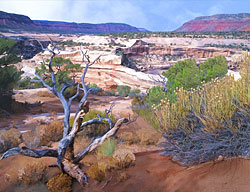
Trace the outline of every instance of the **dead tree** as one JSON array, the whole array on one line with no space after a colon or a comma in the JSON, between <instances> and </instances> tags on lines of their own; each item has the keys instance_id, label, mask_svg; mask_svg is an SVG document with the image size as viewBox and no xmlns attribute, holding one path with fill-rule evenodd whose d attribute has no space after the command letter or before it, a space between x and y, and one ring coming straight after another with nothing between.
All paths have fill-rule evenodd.
<instances>
[{"instance_id":1,"label":"dead tree","mask_svg":"<svg viewBox=\"0 0 250 192\"><path fill-rule=\"evenodd\" d=\"M113 105L111 105L110 109L105 111L107 117L102 117L97 114L97 117L91 120L83 122L83 117L88 113L89 109L89 103L87 100L87 98L89 91L84 81L88 68L101 58L100 54L95 60L91 62L89 56L83 52L82 47L80 50L82 54L82 62L84 63L85 67L80 79L80 82L77 83L77 89L76 94L68 99L64 98L64 93L67 88L75 86L76 82L70 83L64 83L61 89L59 91L56 82L56 75L52 67L52 61L54 57L60 53L58 48L51 42L52 48L44 48L40 42L39 42L44 51L45 50L49 51L52 55L51 56L48 65L49 70L52 81L52 85L46 84L44 78L36 74L42 84L51 91L53 92L56 97L58 97L64 109L64 121L63 119L64 127L63 138L59 142L58 149L32 149L25 147L20 148L16 147L9 150L2 155L1 159L4 159L10 156L19 155L19 154L36 158L46 157L53 157L57 158L57 164L61 171L65 172L75 179L81 184L87 183L87 177L83 171L79 168L79 163L87 154L95 149L104 142L104 140L115 134L120 127L124 124L129 124L127 123L134 122L126 118L120 118L114 124L111 120L111 114ZM105 122L106 121L109 125L109 130L102 136L94 139L83 151L78 154L74 154L74 139L77 133L84 129L85 126L92 124ZM70 127L69 121L71 110L71 105L73 100L79 95L80 91L83 91L84 94L79 103L78 108L75 114L73 126Z\"/></svg>"}]
</instances>

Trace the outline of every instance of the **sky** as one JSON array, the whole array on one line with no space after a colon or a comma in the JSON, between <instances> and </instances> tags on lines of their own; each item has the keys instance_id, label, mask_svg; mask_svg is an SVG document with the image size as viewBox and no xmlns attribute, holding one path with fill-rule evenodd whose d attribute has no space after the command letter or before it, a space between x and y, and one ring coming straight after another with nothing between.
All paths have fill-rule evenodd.
<instances>
[{"instance_id":1,"label":"sky","mask_svg":"<svg viewBox=\"0 0 250 192\"><path fill-rule=\"evenodd\" d=\"M176 29L182 25L182 24L199 16L207 16L217 14L246 13L250 13L250 0L0 0L0 10L12 13L27 15L33 20L46 20L63 21L83 23L107 23L109 22L124 23L141 28L145 28L151 31L171 31Z\"/></svg>"}]
</instances>

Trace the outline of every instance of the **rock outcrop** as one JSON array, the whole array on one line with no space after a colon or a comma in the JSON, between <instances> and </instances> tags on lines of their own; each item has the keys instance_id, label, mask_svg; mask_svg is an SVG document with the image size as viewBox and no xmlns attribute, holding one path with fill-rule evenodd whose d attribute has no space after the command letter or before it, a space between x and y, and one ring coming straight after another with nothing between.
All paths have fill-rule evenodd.
<instances>
[{"instance_id":1,"label":"rock outcrop","mask_svg":"<svg viewBox=\"0 0 250 192\"><path fill-rule=\"evenodd\" d=\"M179 59L190 58L203 59L210 58L216 56L222 55L223 56L228 57L232 56L235 52L231 50L227 49L218 48L194 47L186 47L184 46L180 47L176 47L164 45L153 45L141 40L137 40L131 47L127 48L120 48L116 49L116 53L120 53L122 56L122 64L127 67L140 71L146 71L150 69L155 69L159 68L163 69L167 69ZM171 61L174 60L174 63Z\"/></svg>"},{"instance_id":2,"label":"rock outcrop","mask_svg":"<svg viewBox=\"0 0 250 192\"><path fill-rule=\"evenodd\" d=\"M109 33L124 32L138 32L147 31L147 30L139 28L134 27L123 23L105 23L101 24L79 23L74 23L54 21L35 20L31 20L28 16L21 15L8 13L1 11L0 12L0 30L3 31L12 31L18 32L25 31L29 32L58 33L64 33L73 34L77 33L88 34Z\"/></svg>"},{"instance_id":3,"label":"rock outcrop","mask_svg":"<svg viewBox=\"0 0 250 192\"><path fill-rule=\"evenodd\" d=\"M155 79L159 79L158 75L150 75L144 73L121 65L121 57L123 56L118 56L110 53L108 54L104 52L92 51L94 52L90 52L90 60L94 60L100 53L102 56L99 61L98 61L93 65L89 67L88 72L85 79L87 83L95 83L101 88L105 90L109 90L116 89L118 85L127 85L134 89L139 89L144 92L154 86L159 84L153 80L152 80L151 76ZM69 53L62 52L58 57L70 58L72 62L82 64L82 57L79 50L75 52ZM50 53L46 52L41 56L49 57ZM81 73L79 73L77 78L80 78Z\"/></svg>"},{"instance_id":4,"label":"rock outcrop","mask_svg":"<svg viewBox=\"0 0 250 192\"><path fill-rule=\"evenodd\" d=\"M244 31L250 31L250 13L241 13L239 14L219 14L211 16L208 16L198 17L193 20L189 21L185 23L179 28L174 31L179 32L217 32Z\"/></svg>"}]
</instances>

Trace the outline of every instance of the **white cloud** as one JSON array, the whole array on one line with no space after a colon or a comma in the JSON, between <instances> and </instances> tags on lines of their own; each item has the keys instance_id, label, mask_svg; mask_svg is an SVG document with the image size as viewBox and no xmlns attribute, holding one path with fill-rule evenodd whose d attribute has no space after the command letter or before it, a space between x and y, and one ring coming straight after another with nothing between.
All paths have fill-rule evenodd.
<instances>
[{"instance_id":1,"label":"white cloud","mask_svg":"<svg viewBox=\"0 0 250 192\"><path fill-rule=\"evenodd\" d=\"M70 14L70 18L74 18L75 21L80 22L100 23L109 22L117 22L128 23L132 25L143 26L147 25L147 20L142 9L138 6L134 6L131 2L127 1L115 1L104 0L100 1L73 1L71 7Z\"/></svg>"},{"instance_id":2,"label":"white cloud","mask_svg":"<svg viewBox=\"0 0 250 192\"><path fill-rule=\"evenodd\" d=\"M40 1L32 0L34 1L28 0L1 0L0 3L0 10L12 13L27 15L32 19L40 19L47 20L53 18L53 20L61 20L63 15L61 10L65 9L65 5L64 7L65 2L63 1L58 1L48 0Z\"/></svg>"},{"instance_id":3,"label":"white cloud","mask_svg":"<svg viewBox=\"0 0 250 192\"><path fill-rule=\"evenodd\" d=\"M213 5L215 6L210 7L207 12L208 12L208 15L213 15L223 13L221 8L217 5Z\"/></svg>"}]
</instances>

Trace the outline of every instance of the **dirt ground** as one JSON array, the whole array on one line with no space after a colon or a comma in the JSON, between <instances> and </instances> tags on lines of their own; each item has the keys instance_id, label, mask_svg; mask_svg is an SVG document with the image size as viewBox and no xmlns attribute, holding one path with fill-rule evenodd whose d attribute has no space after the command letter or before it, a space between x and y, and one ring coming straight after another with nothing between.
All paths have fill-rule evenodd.
<instances>
[{"instance_id":1,"label":"dirt ground","mask_svg":"<svg viewBox=\"0 0 250 192\"><path fill-rule=\"evenodd\" d=\"M136 157L135 165L124 170L108 172L106 174L105 180L100 183L90 179L89 184L83 187L74 181L72 188L73 192L83 191L92 192L97 192L102 191L109 192L113 191L118 192L210 192L250 192L250 186L249 180L250 172L250 160L237 158L210 162L188 168L184 168L171 160L171 158L160 155L161 149L157 146L127 145L126 147L133 151ZM0 119L0 129L8 128L13 121L22 130L28 130L34 128L39 121L52 120L50 115L58 113L60 118L63 111L59 101L55 98L49 97L39 97L36 95L38 90L28 91L24 90L16 94L16 99L20 101L26 101L32 103L38 101L45 102L41 106L33 108L25 114L16 114L8 118ZM48 166L56 163L56 158L45 158L37 159L21 156L14 156L0 161L0 192L25 192L23 191L39 192L48 191L44 183L38 183L30 186L22 185L17 185L19 171L28 164L35 162L43 163ZM130 105L132 99L117 97L99 97L90 95L89 99L92 109L104 110L109 107L113 100L116 104L112 112L116 117L127 116L132 113ZM141 128L153 129L149 124L139 117L136 122L127 126L123 126L117 134L127 131L134 132ZM55 167L50 167L47 172L45 180L58 173L60 171ZM72 105L72 111L76 110L77 102ZM126 179L120 179L122 173L126 175Z\"/></svg>"}]
</instances>

